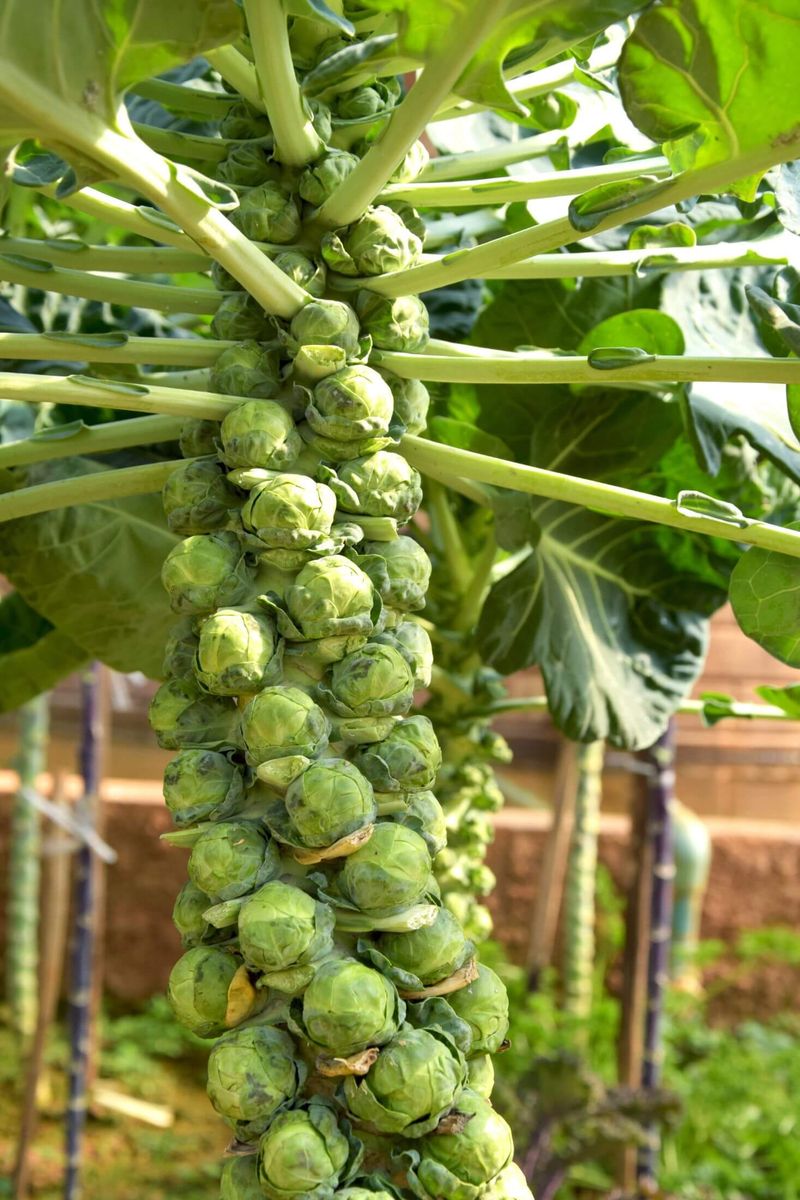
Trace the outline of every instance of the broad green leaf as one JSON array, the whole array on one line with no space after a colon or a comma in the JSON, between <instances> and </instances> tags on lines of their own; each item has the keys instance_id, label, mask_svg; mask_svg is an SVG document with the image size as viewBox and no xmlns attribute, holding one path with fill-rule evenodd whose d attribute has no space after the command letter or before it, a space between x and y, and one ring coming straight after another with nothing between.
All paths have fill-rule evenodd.
<instances>
[{"instance_id":1,"label":"broad green leaf","mask_svg":"<svg viewBox=\"0 0 800 1200\"><path fill-rule=\"evenodd\" d=\"M685 411L690 422L694 445L703 466L710 474L716 475L720 467L723 450L736 436L741 436L793 480L800 485L800 450L791 437L791 432L786 426L780 398L776 396L773 405L762 401L756 409L745 396L707 396L693 389L689 396Z\"/></svg>"},{"instance_id":2,"label":"broad green leaf","mask_svg":"<svg viewBox=\"0 0 800 1200\"><path fill-rule=\"evenodd\" d=\"M33 136L85 147L104 126L116 127L120 96L130 85L196 56L206 49L235 40L241 30L241 16L234 0L72 0L66 5L49 0L4 0L0 17L0 140L7 145Z\"/></svg>"},{"instance_id":3,"label":"broad green leaf","mask_svg":"<svg viewBox=\"0 0 800 1200\"><path fill-rule=\"evenodd\" d=\"M36 696L52 688L62 679L85 665L90 657L85 650L56 629L53 625L30 607L16 591L0 599L0 712L12 711Z\"/></svg>"},{"instance_id":4,"label":"broad green leaf","mask_svg":"<svg viewBox=\"0 0 800 1200\"><path fill-rule=\"evenodd\" d=\"M752 547L745 552L731 575L730 586L730 601L737 620L743 632L775 657L791 666L800 666L800 560L758 547Z\"/></svg>"},{"instance_id":5,"label":"broad green leaf","mask_svg":"<svg viewBox=\"0 0 800 1200\"><path fill-rule=\"evenodd\" d=\"M430 439L448 445L489 456L507 459L511 457L507 446L502 440L467 422L443 416L435 416L429 420L427 432Z\"/></svg>"},{"instance_id":6,"label":"broad green leaf","mask_svg":"<svg viewBox=\"0 0 800 1200\"><path fill-rule=\"evenodd\" d=\"M791 684L783 687L779 687L771 685L760 685L755 689L758 695L768 703L772 704L781 709L790 716L796 719L800 719L800 684Z\"/></svg>"},{"instance_id":7,"label":"broad green leaf","mask_svg":"<svg viewBox=\"0 0 800 1200\"><path fill-rule=\"evenodd\" d=\"M776 332L786 347L796 355L800 353L800 305L781 301L757 286L746 287L746 294L752 310L760 319Z\"/></svg>"},{"instance_id":8,"label":"broad green leaf","mask_svg":"<svg viewBox=\"0 0 800 1200\"><path fill-rule=\"evenodd\" d=\"M796 86L800 36L800 10L795 0L666 0L645 10L623 48L619 66L619 88L628 117L649 137L661 144L675 171L698 168L740 157L764 146L779 146L800 125L800 92ZM739 193L752 199L758 179L743 182Z\"/></svg>"},{"instance_id":9,"label":"broad green leaf","mask_svg":"<svg viewBox=\"0 0 800 1200\"><path fill-rule=\"evenodd\" d=\"M641 225L634 229L628 239L628 249L682 247L694 246L697 241L696 233L690 226L679 222L669 222L663 225Z\"/></svg>"},{"instance_id":10,"label":"broad green leaf","mask_svg":"<svg viewBox=\"0 0 800 1200\"><path fill-rule=\"evenodd\" d=\"M0 543L0 568L31 608L51 623L61 635L80 646L87 655L123 672L140 671L155 678L160 674L163 646L173 619L160 579L161 564L178 539L165 528L159 495L153 495L70 507L6 523ZM73 474L77 463L82 474L103 468L88 460L72 459L30 470L28 478L32 484Z\"/></svg>"},{"instance_id":11,"label":"broad green leaf","mask_svg":"<svg viewBox=\"0 0 800 1200\"><path fill-rule=\"evenodd\" d=\"M595 325L583 338L578 349L581 354L588 355L601 348L626 347L643 351L647 355L679 355L684 352L685 342L680 326L672 317L655 309L634 309L609 317Z\"/></svg>"}]
</instances>

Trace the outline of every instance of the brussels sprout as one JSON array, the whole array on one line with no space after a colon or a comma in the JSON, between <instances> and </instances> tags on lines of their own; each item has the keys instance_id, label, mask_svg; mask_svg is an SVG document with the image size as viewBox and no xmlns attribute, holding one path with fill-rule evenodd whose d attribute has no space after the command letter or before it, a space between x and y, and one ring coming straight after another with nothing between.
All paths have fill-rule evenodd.
<instances>
[{"instance_id":1,"label":"brussels sprout","mask_svg":"<svg viewBox=\"0 0 800 1200\"><path fill-rule=\"evenodd\" d=\"M470 1089L486 1099L490 1099L494 1088L495 1078L494 1064L491 1054L485 1053L472 1058L468 1062L468 1085Z\"/></svg>"},{"instance_id":2,"label":"brussels sprout","mask_svg":"<svg viewBox=\"0 0 800 1200\"><path fill-rule=\"evenodd\" d=\"M230 147L226 157L220 164L216 171L217 178L234 187L252 188L271 180L277 180L281 177L279 165L268 159L264 145L253 143Z\"/></svg>"},{"instance_id":3,"label":"brussels sprout","mask_svg":"<svg viewBox=\"0 0 800 1200\"><path fill-rule=\"evenodd\" d=\"M323 483L317 483L306 475L285 473L276 475L253 488L242 512L242 523L256 538L260 549L296 551L315 550L322 552L333 549L335 545L329 538L336 513L336 498L332 490ZM274 565L290 567L302 565L302 557L295 563L290 559L277 561ZM261 555L270 561L269 554Z\"/></svg>"},{"instance_id":4,"label":"brussels sprout","mask_svg":"<svg viewBox=\"0 0 800 1200\"><path fill-rule=\"evenodd\" d=\"M229 292L243 292L247 289L218 262L213 261L211 265L210 274L211 280L217 291L228 293Z\"/></svg>"},{"instance_id":5,"label":"brussels sprout","mask_svg":"<svg viewBox=\"0 0 800 1200\"><path fill-rule=\"evenodd\" d=\"M267 1024L232 1031L224 1035L215 1045L209 1058L207 1091L213 1107L234 1130L238 1140L248 1142L263 1133L276 1113L291 1101L304 1081L306 1073L304 1065L296 1060L294 1043L289 1035Z\"/></svg>"},{"instance_id":6,"label":"brussels sprout","mask_svg":"<svg viewBox=\"0 0 800 1200\"><path fill-rule=\"evenodd\" d=\"M330 150L303 171L298 181L298 190L301 197L310 204L319 207L328 199L358 164L360 160L356 155L340 150Z\"/></svg>"},{"instance_id":7,"label":"brussels sprout","mask_svg":"<svg viewBox=\"0 0 800 1200\"><path fill-rule=\"evenodd\" d=\"M240 405L227 414L222 423L220 433L222 447L221 458L229 468L258 468L281 470L290 465L296 460L303 446L291 416L280 404L270 400L252 399Z\"/></svg>"},{"instance_id":8,"label":"brussels sprout","mask_svg":"<svg viewBox=\"0 0 800 1200\"><path fill-rule=\"evenodd\" d=\"M412 794L408 804L402 811L391 815L390 819L419 833L424 839L432 857L437 856L447 844L447 830L444 812L437 798L429 791L421 791Z\"/></svg>"},{"instance_id":9,"label":"brussels sprout","mask_svg":"<svg viewBox=\"0 0 800 1200\"><path fill-rule=\"evenodd\" d=\"M401 89L398 81L394 77L388 76L381 79L375 79L369 84L339 94L336 99L336 113L340 120L349 121L362 121L368 118L379 116L395 105L401 96Z\"/></svg>"},{"instance_id":10,"label":"brussels sprout","mask_svg":"<svg viewBox=\"0 0 800 1200\"><path fill-rule=\"evenodd\" d=\"M169 529L173 532L184 535L213 531L231 524L238 514L240 504L239 497L216 461L209 459L182 463L170 474L162 490L162 502Z\"/></svg>"},{"instance_id":11,"label":"brussels sprout","mask_svg":"<svg viewBox=\"0 0 800 1200\"><path fill-rule=\"evenodd\" d=\"M315 261L299 251L293 250L284 250L275 255L272 261L276 266L312 296L317 297L324 296L327 272L324 263Z\"/></svg>"},{"instance_id":12,"label":"brussels sprout","mask_svg":"<svg viewBox=\"0 0 800 1200\"><path fill-rule=\"evenodd\" d=\"M213 337L221 340L242 341L251 339L266 340L271 332L271 327L260 304L244 291L231 291L224 294L210 325L210 330Z\"/></svg>"},{"instance_id":13,"label":"brussels sprout","mask_svg":"<svg viewBox=\"0 0 800 1200\"><path fill-rule=\"evenodd\" d=\"M370 1176L357 1179L350 1186L338 1189L335 1194L336 1200L398 1200L399 1194L389 1181L383 1176L375 1174Z\"/></svg>"},{"instance_id":14,"label":"brussels sprout","mask_svg":"<svg viewBox=\"0 0 800 1200\"><path fill-rule=\"evenodd\" d=\"M430 559L422 547L410 537L401 536L389 542L364 542L359 562L367 572L387 605L405 611L415 610L423 607L432 569Z\"/></svg>"},{"instance_id":15,"label":"brussels sprout","mask_svg":"<svg viewBox=\"0 0 800 1200\"><path fill-rule=\"evenodd\" d=\"M257 1158L255 1154L235 1156L226 1160L223 1167L220 1183L220 1200L263 1200L264 1194L258 1179Z\"/></svg>"},{"instance_id":16,"label":"brussels sprout","mask_svg":"<svg viewBox=\"0 0 800 1200\"><path fill-rule=\"evenodd\" d=\"M160 686L149 706L148 717L150 725L160 746L165 749L205 748L210 749L235 748L239 740L239 714L235 702L227 698L206 695L193 680L188 678L170 680Z\"/></svg>"},{"instance_id":17,"label":"brussels sprout","mask_svg":"<svg viewBox=\"0 0 800 1200\"><path fill-rule=\"evenodd\" d=\"M257 341L245 341L226 349L219 356L210 371L210 390L223 394L259 399L267 399L275 396L280 388L280 359L276 350L265 350Z\"/></svg>"},{"instance_id":18,"label":"brussels sprout","mask_svg":"<svg viewBox=\"0 0 800 1200\"><path fill-rule=\"evenodd\" d=\"M342 898L364 914L384 915L410 907L419 902L431 885L431 859L426 844L419 834L398 824L387 822L378 822L368 842L346 858L336 880L336 885Z\"/></svg>"},{"instance_id":19,"label":"brussels sprout","mask_svg":"<svg viewBox=\"0 0 800 1200\"><path fill-rule=\"evenodd\" d=\"M179 1022L197 1036L207 1038L216 1037L225 1032L227 1025L228 992L241 960L225 950L211 947L197 947L187 951L175 964L171 972L168 985L168 999Z\"/></svg>"},{"instance_id":20,"label":"brussels sprout","mask_svg":"<svg viewBox=\"0 0 800 1200\"><path fill-rule=\"evenodd\" d=\"M427 149L422 141L417 140L412 145L390 178L390 183L402 183L411 182L417 178L428 164L430 156Z\"/></svg>"},{"instance_id":21,"label":"brussels sprout","mask_svg":"<svg viewBox=\"0 0 800 1200\"><path fill-rule=\"evenodd\" d=\"M414 672L414 683L416 688L427 688L430 684L433 666L433 650L429 635L419 623L413 620L403 620L394 627L376 636L375 640L390 645L394 645L404 653Z\"/></svg>"},{"instance_id":22,"label":"brussels sprout","mask_svg":"<svg viewBox=\"0 0 800 1200\"><path fill-rule=\"evenodd\" d=\"M455 1012L470 1025L472 1032L471 1054L494 1053L502 1046L507 1034L509 1023L509 1001L505 986L493 970L481 964L478 968L478 978L467 986L451 994L448 999Z\"/></svg>"},{"instance_id":23,"label":"brussels sprout","mask_svg":"<svg viewBox=\"0 0 800 1200\"><path fill-rule=\"evenodd\" d=\"M220 133L223 138L234 140L242 140L269 137L272 132L271 125L267 116L244 100L240 99L230 105L225 115L220 122Z\"/></svg>"},{"instance_id":24,"label":"brussels sprout","mask_svg":"<svg viewBox=\"0 0 800 1200\"><path fill-rule=\"evenodd\" d=\"M311 759L323 752L327 744L330 730L329 722L322 710L307 693L298 688L281 686L264 689L252 698L242 712L241 726L247 761L252 767L286 755L302 755Z\"/></svg>"},{"instance_id":25,"label":"brussels sprout","mask_svg":"<svg viewBox=\"0 0 800 1200\"><path fill-rule=\"evenodd\" d=\"M347 1076L344 1082L343 1097L350 1113L382 1133L400 1135L407 1138L418 1138L431 1131L452 1106L466 1079L466 1068L463 1057L449 1037L436 1029L414 1029L407 1026L382 1051L377 1060L364 1077Z\"/></svg>"},{"instance_id":26,"label":"brussels sprout","mask_svg":"<svg viewBox=\"0 0 800 1200\"><path fill-rule=\"evenodd\" d=\"M220 608L200 624L196 668L197 678L203 688L214 694L237 696L256 692L277 679L281 668L281 643L270 617L230 608Z\"/></svg>"},{"instance_id":27,"label":"brussels sprout","mask_svg":"<svg viewBox=\"0 0 800 1200\"><path fill-rule=\"evenodd\" d=\"M373 791L370 784L349 761L339 758L327 758L313 763L290 784L285 796L285 805L293 831L299 844L311 848L327 847L371 823L375 819L376 811Z\"/></svg>"},{"instance_id":28,"label":"brussels sprout","mask_svg":"<svg viewBox=\"0 0 800 1200\"><path fill-rule=\"evenodd\" d=\"M379 450L369 456L351 459L340 467L338 473L324 476L336 494L339 506L345 512L393 518L402 523L410 519L418 509L422 499L422 489L419 473L400 455L389 451Z\"/></svg>"},{"instance_id":29,"label":"brussels sprout","mask_svg":"<svg viewBox=\"0 0 800 1200\"><path fill-rule=\"evenodd\" d=\"M395 421L402 425L407 433L417 435L423 432L426 428L430 399L428 390L422 382L417 380L405 380L389 372L382 371L381 373L389 384L393 394Z\"/></svg>"},{"instance_id":30,"label":"brussels sprout","mask_svg":"<svg viewBox=\"0 0 800 1200\"><path fill-rule=\"evenodd\" d=\"M404 720L382 742L367 746L356 752L353 760L370 781L377 792L415 791L429 789L434 783L441 761L441 751L431 722L425 716L415 715Z\"/></svg>"},{"instance_id":31,"label":"brussels sprout","mask_svg":"<svg viewBox=\"0 0 800 1200\"><path fill-rule=\"evenodd\" d=\"M400 215L387 205L380 205L371 209L355 223L346 228L326 233L321 240L321 253L328 266L333 270L348 276L372 276L413 267L418 261L422 252L422 239L410 230Z\"/></svg>"},{"instance_id":32,"label":"brussels sprout","mask_svg":"<svg viewBox=\"0 0 800 1200\"><path fill-rule=\"evenodd\" d=\"M375 346L381 349L409 352L421 350L429 340L429 321L427 309L419 297L412 295L390 298L362 289L357 294L355 307L361 322L362 332L369 334Z\"/></svg>"},{"instance_id":33,"label":"brussels sprout","mask_svg":"<svg viewBox=\"0 0 800 1200\"><path fill-rule=\"evenodd\" d=\"M161 577L174 611L186 613L208 613L220 605L230 606L238 603L245 598L251 587L253 573L245 558L236 535L228 530L214 533L192 535L179 542L169 553L163 564Z\"/></svg>"},{"instance_id":34,"label":"brussels sprout","mask_svg":"<svg viewBox=\"0 0 800 1200\"><path fill-rule=\"evenodd\" d=\"M218 820L236 813L243 805L245 797L244 779L241 772L227 755L212 750L188 749L182 751L167 764L164 773L164 799L176 827L188 826L201 821Z\"/></svg>"},{"instance_id":35,"label":"brussels sprout","mask_svg":"<svg viewBox=\"0 0 800 1200\"><path fill-rule=\"evenodd\" d=\"M293 318L290 325L291 336L296 346L317 345L338 346L345 352L348 358L360 353L360 326L356 313L348 304L334 300L314 300L304 306Z\"/></svg>"},{"instance_id":36,"label":"brussels sprout","mask_svg":"<svg viewBox=\"0 0 800 1200\"><path fill-rule=\"evenodd\" d=\"M275 877L281 869L280 853L276 845L253 822L239 821L219 822L201 834L194 844L187 866L189 877L196 885L216 902L235 899L253 891Z\"/></svg>"},{"instance_id":37,"label":"brussels sprout","mask_svg":"<svg viewBox=\"0 0 800 1200\"><path fill-rule=\"evenodd\" d=\"M303 639L324 638L346 634L371 633L375 623L375 593L367 574L348 559L339 555L332 555L306 565L298 574L293 585L286 590L286 603L288 614Z\"/></svg>"},{"instance_id":38,"label":"brussels sprout","mask_svg":"<svg viewBox=\"0 0 800 1200\"><path fill-rule=\"evenodd\" d=\"M189 418L182 423L179 444L182 456L188 458L216 454L220 425L218 421Z\"/></svg>"},{"instance_id":39,"label":"brussels sprout","mask_svg":"<svg viewBox=\"0 0 800 1200\"><path fill-rule=\"evenodd\" d=\"M395 1035L405 1016L405 1006L391 982L382 974L350 958L328 960L320 966L300 999L293 1000L290 1012L290 1023L293 1029L306 1038L316 1047L333 1057L345 1057L371 1046L382 1046Z\"/></svg>"},{"instance_id":40,"label":"brussels sprout","mask_svg":"<svg viewBox=\"0 0 800 1200\"><path fill-rule=\"evenodd\" d=\"M394 647L377 643L369 643L333 664L330 676L330 686L321 684L318 688L319 699L337 715L361 717L397 715L407 712L413 700L413 673L404 655Z\"/></svg>"},{"instance_id":41,"label":"brussels sprout","mask_svg":"<svg viewBox=\"0 0 800 1200\"><path fill-rule=\"evenodd\" d=\"M291 1200L295 1197L312 1200L328 1197L341 1179L351 1158L352 1151L348 1136L339 1128L334 1111L325 1101L315 1098L306 1107L279 1114L259 1142L258 1164L259 1178L263 1191L270 1200Z\"/></svg>"},{"instance_id":42,"label":"brussels sprout","mask_svg":"<svg viewBox=\"0 0 800 1200\"><path fill-rule=\"evenodd\" d=\"M230 220L250 241L263 241L283 245L293 242L301 230L301 217L299 208L291 192L276 181L269 181L249 190L241 200L238 208L230 214Z\"/></svg>"},{"instance_id":43,"label":"brussels sprout","mask_svg":"<svg viewBox=\"0 0 800 1200\"><path fill-rule=\"evenodd\" d=\"M512 1162L496 1175L488 1187L482 1194L485 1200L535 1200L522 1170L517 1164Z\"/></svg>"},{"instance_id":44,"label":"brussels sprout","mask_svg":"<svg viewBox=\"0 0 800 1200\"><path fill-rule=\"evenodd\" d=\"M468 938L475 942L481 942L491 935L493 928L493 918L488 908L481 904L477 903L469 893L454 891L446 891L443 898L445 906L456 918Z\"/></svg>"},{"instance_id":45,"label":"brussels sprout","mask_svg":"<svg viewBox=\"0 0 800 1200\"><path fill-rule=\"evenodd\" d=\"M333 946L332 933L335 915L329 906L316 900L298 888L273 879L245 901L239 913L238 926L241 951L248 963L267 973L288 972L319 960L329 953ZM299 986L303 986L309 979L303 979Z\"/></svg>"},{"instance_id":46,"label":"brussels sprout","mask_svg":"<svg viewBox=\"0 0 800 1200\"><path fill-rule=\"evenodd\" d=\"M306 410L306 417L312 430L325 437L348 441L388 432L393 410L393 401L391 390L376 370L366 366L356 365L346 367L323 379L314 387L313 397Z\"/></svg>"},{"instance_id":47,"label":"brussels sprout","mask_svg":"<svg viewBox=\"0 0 800 1200\"><path fill-rule=\"evenodd\" d=\"M175 623L167 639L162 667L163 676L184 677L193 675L195 656L198 643L198 639L194 629L194 620L188 616Z\"/></svg>"},{"instance_id":48,"label":"brussels sprout","mask_svg":"<svg viewBox=\"0 0 800 1200\"><path fill-rule=\"evenodd\" d=\"M418 1193L439 1200L475 1200L484 1192L486 1184L490 1182L513 1160L513 1138L508 1125L487 1100L465 1088L458 1099L456 1110L470 1117L463 1129L456 1133L432 1134L425 1138L416 1170L409 1171L409 1181Z\"/></svg>"},{"instance_id":49,"label":"brussels sprout","mask_svg":"<svg viewBox=\"0 0 800 1200\"><path fill-rule=\"evenodd\" d=\"M407 932L381 934L377 940L377 948L392 966L419 980L425 986L433 985L450 976L466 962L473 950L456 920L448 910L443 908L439 910L436 919L431 925Z\"/></svg>"},{"instance_id":50,"label":"brussels sprout","mask_svg":"<svg viewBox=\"0 0 800 1200\"><path fill-rule=\"evenodd\" d=\"M328 105L318 99L312 99L307 103L311 114L313 126L322 143L326 145L330 142L332 134L332 124L331 111Z\"/></svg>"},{"instance_id":51,"label":"brussels sprout","mask_svg":"<svg viewBox=\"0 0 800 1200\"><path fill-rule=\"evenodd\" d=\"M181 937L184 948L191 948L207 941L218 940L221 933L209 926L203 915L212 903L209 897L204 893L191 881L186 881L176 898L172 914L173 923Z\"/></svg>"}]
</instances>

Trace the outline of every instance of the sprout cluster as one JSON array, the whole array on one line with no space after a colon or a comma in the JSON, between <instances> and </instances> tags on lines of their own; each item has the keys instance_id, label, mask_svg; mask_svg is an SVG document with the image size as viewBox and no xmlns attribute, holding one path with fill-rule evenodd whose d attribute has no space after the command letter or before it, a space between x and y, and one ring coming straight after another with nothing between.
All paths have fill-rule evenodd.
<instances>
[{"instance_id":1,"label":"sprout cluster","mask_svg":"<svg viewBox=\"0 0 800 1200\"><path fill-rule=\"evenodd\" d=\"M150 716L160 745L178 752L165 771L164 796L176 830L167 839L189 848L188 880L175 901L174 920L186 951L172 970L168 994L178 1019L200 1037L215 1039L208 1065L208 1096L239 1145L222 1172L221 1200L398 1199L398 1163L405 1162L404 1194L470 1200L483 1194L523 1196L517 1182L502 1183L511 1159L510 1132L490 1104L491 1060L506 1036L508 1005L501 981L474 960L474 946L451 903L466 838L486 842L472 811L461 827L465 761L448 766L439 792L442 751L431 719L411 712L416 691L431 682L432 645L422 617L432 565L409 526L422 500L421 480L397 448L402 433L424 431L428 401L426 388L370 364L371 349L419 351L428 339L427 311L415 295L388 299L370 290L370 277L418 263L424 230L412 209L378 203L347 228L325 230L318 213L350 175L401 96L396 80L366 80L336 91L333 107L311 101L314 126L327 146L315 161L293 168L275 161L269 119L241 99L231 105L221 130L232 146L218 173L240 196L232 220L309 297L290 321L273 319L223 270L212 274L223 295L210 332L231 342L210 372L213 390L238 399L222 422L187 422L180 444L188 460L163 490L168 524L180 538L163 565L163 582L177 619ZM307 72L352 43L337 36L297 66ZM396 179L414 178L427 157L417 146L398 169ZM330 145L331 129L353 131Z\"/></svg>"}]
</instances>

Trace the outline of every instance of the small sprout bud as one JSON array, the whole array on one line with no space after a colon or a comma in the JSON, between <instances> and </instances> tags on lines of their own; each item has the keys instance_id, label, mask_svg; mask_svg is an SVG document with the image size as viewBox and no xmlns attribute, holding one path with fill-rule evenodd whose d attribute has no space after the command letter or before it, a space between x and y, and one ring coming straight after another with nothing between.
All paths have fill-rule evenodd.
<instances>
[{"instance_id":1,"label":"small sprout bud","mask_svg":"<svg viewBox=\"0 0 800 1200\"><path fill-rule=\"evenodd\" d=\"M302 445L291 416L281 405L273 401L254 399L246 402L228 413L221 424L222 459L229 468L252 467L279 470L291 465L299 455Z\"/></svg>"}]
</instances>

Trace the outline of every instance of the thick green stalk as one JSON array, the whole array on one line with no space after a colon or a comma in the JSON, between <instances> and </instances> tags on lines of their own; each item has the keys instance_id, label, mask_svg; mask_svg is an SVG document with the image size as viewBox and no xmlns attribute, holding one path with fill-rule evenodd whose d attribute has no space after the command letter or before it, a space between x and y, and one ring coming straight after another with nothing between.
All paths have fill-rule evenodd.
<instances>
[{"instance_id":1,"label":"thick green stalk","mask_svg":"<svg viewBox=\"0 0 800 1200\"><path fill-rule=\"evenodd\" d=\"M389 185L381 192L380 200L403 201L424 208L443 208L471 207L483 203L498 205L535 199L580 194L602 184L634 178L646 172L660 177L670 175L669 163L662 156L656 156L646 161L625 162L572 170L543 173L532 179L512 179L507 176L485 179L470 178L452 182L418 182Z\"/></svg>"},{"instance_id":2,"label":"thick green stalk","mask_svg":"<svg viewBox=\"0 0 800 1200\"><path fill-rule=\"evenodd\" d=\"M679 507L677 502L609 484L506 461L406 435L400 444L407 460L425 475L461 490L461 483L466 480L541 496L581 506L607 515L655 523L744 544L759 545L791 557L800 557L800 532L743 517L736 523L693 513Z\"/></svg>"},{"instance_id":3,"label":"thick green stalk","mask_svg":"<svg viewBox=\"0 0 800 1200\"><path fill-rule=\"evenodd\" d=\"M455 345L447 355L375 351L370 359L404 378L428 381L502 385L507 384L594 384L601 386L616 384L704 382L800 384L800 360L789 358L749 357L709 357L648 355L625 362L626 348L616 351L616 360L611 360L612 350L605 351L607 358L597 358L595 366L589 357L568 355L558 356L545 352L483 352L479 357L471 347L461 356Z\"/></svg>"},{"instance_id":4,"label":"thick green stalk","mask_svg":"<svg viewBox=\"0 0 800 1200\"><path fill-rule=\"evenodd\" d=\"M15 1030L27 1041L35 1032L38 1010L38 946L40 858L40 820L38 810L30 801L30 792L36 788L37 778L45 767L48 732L49 697L42 694L19 709L19 739L16 766L20 784L12 807L9 849L9 896L7 908L7 992L12 1024Z\"/></svg>"},{"instance_id":5,"label":"thick green stalk","mask_svg":"<svg viewBox=\"0 0 800 1200\"><path fill-rule=\"evenodd\" d=\"M221 294L209 288L191 288L123 279L53 266L46 261L30 259L30 266L24 265L28 260L21 257L13 260L4 254L0 254L0 279L27 287L121 305L131 305L166 312L209 314L215 312L221 301Z\"/></svg>"},{"instance_id":6,"label":"thick green stalk","mask_svg":"<svg viewBox=\"0 0 800 1200\"><path fill-rule=\"evenodd\" d=\"M472 6L459 29L457 46L449 43L431 58L390 120L386 130L357 166L317 213L320 223L330 228L347 225L359 218L386 185L394 172L452 88L498 16L495 5Z\"/></svg>"},{"instance_id":7,"label":"thick green stalk","mask_svg":"<svg viewBox=\"0 0 800 1200\"><path fill-rule=\"evenodd\" d=\"M784 239L774 238L760 242L736 242L702 246L663 248L657 247L618 251L545 254L490 271L485 278L498 279L533 279L626 276L639 276L646 273L679 272L712 269L731 269L762 265L784 265L790 262L786 245L779 249Z\"/></svg>"},{"instance_id":8,"label":"thick green stalk","mask_svg":"<svg viewBox=\"0 0 800 1200\"><path fill-rule=\"evenodd\" d=\"M77 455L92 456L134 446L148 445L175 440L179 437L183 420L176 417L159 415L111 422L95 426L87 426L66 436L59 431L59 427L53 427L46 436L39 435L0 446L0 469L30 465Z\"/></svg>"},{"instance_id":9,"label":"thick green stalk","mask_svg":"<svg viewBox=\"0 0 800 1200\"><path fill-rule=\"evenodd\" d=\"M114 469L33 486L0 495L0 522L31 516L58 508L108 501L160 491L170 474L187 460L180 459L141 466Z\"/></svg>"},{"instance_id":10,"label":"thick green stalk","mask_svg":"<svg viewBox=\"0 0 800 1200\"><path fill-rule=\"evenodd\" d=\"M564 969L565 1011L584 1022L589 1017L592 1004L595 937L595 898L602 773L604 749L603 742L597 741L581 746L578 752L578 772L573 830L565 892Z\"/></svg>"},{"instance_id":11,"label":"thick green stalk","mask_svg":"<svg viewBox=\"0 0 800 1200\"><path fill-rule=\"evenodd\" d=\"M159 413L221 421L229 410L244 400L240 397L219 396L213 393L186 391L182 389L93 379L81 376L65 377L0 373L0 398L35 403L59 403L96 408L114 408L132 412Z\"/></svg>"},{"instance_id":12,"label":"thick green stalk","mask_svg":"<svg viewBox=\"0 0 800 1200\"><path fill-rule=\"evenodd\" d=\"M383 293L391 296L424 292L475 277L491 276L492 270L513 264L537 254L558 249L581 239L627 223L700 194L723 191L736 181L752 175L759 175L781 162L791 161L800 154L800 130L777 145L765 146L711 165L688 171L668 181L655 182L643 191L641 199L609 208L607 216L599 212L594 222L579 229L565 216L472 248L454 251L435 262L392 273L392 287L382 286Z\"/></svg>"},{"instance_id":13,"label":"thick green stalk","mask_svg":"<svg viewBox=\"0 0 800 1200\"><path fill-rule=\"evenodd\" d=\"M51 239L19 238L4 237L0 245L3 255L19 255L39 260L44 259L55 266L91 271L142 274L189 272L206 272L210 266L209 257L195 249L180 249L176 247L92 245L71 238Z\"/></svg>"},{"instance_id":14,"label":"thick green stalk","mask_svg":"<svg viewBox=\"0 0 800 1200\"><path fill-rule=\"evenodd\" d=\"M303 166L319 157L325 147L313 126L310 112L306 110L299 89L292 60L288 34L287 15L280 0L245 0L244 4L255 61L257 78L263 100L263 107L268 111L275 138L275 150L278 160L290 166Z\"/></svg>"},{"instance_id":15,"label":"thick green stalk","mask_svg":"<svg viewBox=\"0 0 800 1200\"><path fill-rule=\"evenodd\" d=\"M469 578L470 568L470 560L463 543L460 530L445 490L438 483L429 483L427 496L429 513L432 521L432 533L448 566L451 579L454 587L459 587Z\"/></svg>"},{"instance_id":16,"label":"thick green stalk","mask_svg":"<svg viewBox=\"0 0 800 1200\"><path fill-rule=\"evenodd\" d=\"M559 132L551 133L547 132L478 150L437 156L431 159L418 177L418 182L440 182L470 178L517 163L526 161L546 154L558 144L563 135Z\"/></svg>"},{"instance_id":17,"label":"thick green stalk","mask_svg":"<svg viewBox=\"0 0 800 1200\"><path fill-rule=\"evenodd\" d=\"M0 359L34 360L43 359L62 361L126 364L158 364L166 366L199 367L211 366L222 351L235 344L231 341L193 338L136 337L120 331L111 335L26 334L0 333ZM13 386L13 382L0 373L0 380Z\"/></svg>"},{"instance_id":18,"label":"thick green stalk","mask_svg":"<svg viewBox=\"0 0 800 1200\"><path fill-rule=\"evenodd\" d=\"M56 184L36 189L40 193L65 205L92 217L98 221L139 235L153 241L196 253L198 247L178 227L165 220L158 211L146 206L136 205L88 187L64 197L56 197Z\"/></svg>"},{"instance_id":19,"label":"thick green stalk","mask_svg":"<svg viewBox=\"0 0 800 1200\"><path fill-rule=\"evenodd\" d=\"M247 102L260 111L266 112L255 68L234 46L225 46L206 52L205 57L224 79L236 89Z\"/></svg>"}]
</instances>

